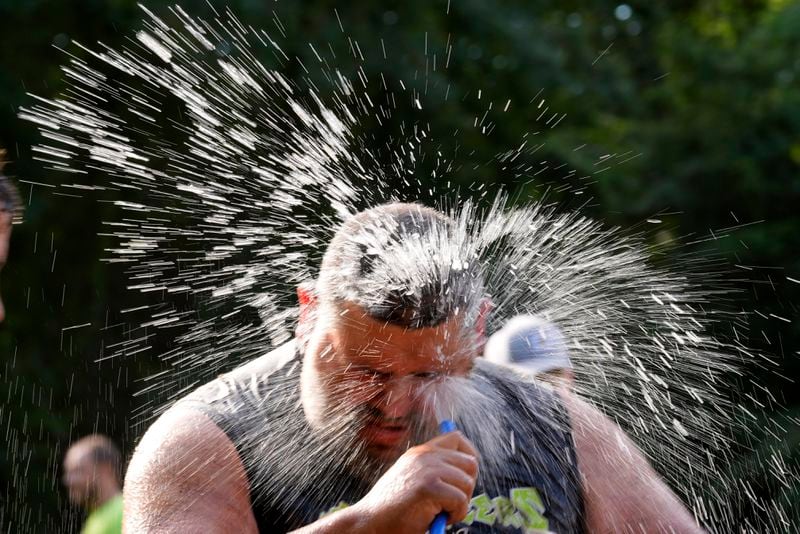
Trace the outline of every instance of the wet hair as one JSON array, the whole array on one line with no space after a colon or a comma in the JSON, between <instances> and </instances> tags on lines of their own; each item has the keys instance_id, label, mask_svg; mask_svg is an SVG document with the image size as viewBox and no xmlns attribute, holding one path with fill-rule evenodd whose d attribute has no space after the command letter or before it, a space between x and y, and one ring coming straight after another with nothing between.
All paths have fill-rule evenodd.
<instances>
[{"instance_id":1,"label":"wet hair","mask_svg":"<svg viewBox=\"0 0 800 534\"><path fill-rule=\"evenodd\" d=\"M10 179L6 177L3 173L5 151L0 148L0 213L6 213L11 215L14 221L21 219L22 205L18 191Z\"/></svg>"},{"instance_id":2,"label":"wet hair","mask_svg":"<svg viewBox=\"0 0 800 534\"><path fill-rule=\"evenodd\" d=\"M94 465L102 464L109 465L119 480L121 480L121 475L122 459L120 451L109 437L99 434L93 434L80 439L71 446L74 447L79 446L88 448L89 457Z\"/></svg>"},{"instance_id":3,"label":"wet hair","mask_svg":"<svg viewBox=\"0 0 800 534\"><path fill-rule=\"evenodd\" d=\"M394 203L379 206L354 215L340 227L326 250L317 282L317 292L322 303L352 303L360 307L372 318L412 329L437 326L457 311L465 312L467 320L476 314L483 292L483 279L477 262L470 257L466 243L454 220L435 210L418 204Z\"/></svg>"}]
</instances>

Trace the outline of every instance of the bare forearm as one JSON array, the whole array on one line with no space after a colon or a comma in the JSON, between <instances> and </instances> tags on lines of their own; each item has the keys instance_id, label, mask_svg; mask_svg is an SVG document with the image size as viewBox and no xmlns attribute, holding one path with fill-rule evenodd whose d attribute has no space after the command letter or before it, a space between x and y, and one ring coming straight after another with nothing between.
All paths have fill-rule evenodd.
<instances>
[{"instance_id":1,"label":"bare forearm","mask_svg":"<svg viewBox=\"0 0 800 534\"><path fill-rule=\"evenodd\" d=\"M625 532L658 532L695 534L704 532L696 523L692 515L654 470L633 442L618 426L597 410L574 396L561 395L570 412L578 462L583 479L585 500L587 530L600 533Z\"/></svg>"},{"instance_id":2,"label":"bare forearm","mask_svg":"<svg viewBox=\"0 0 800 534\"><path fill-rule=\"evenodd\" d=\"M333 513L315 522L300 529L294 531L290 534L336 534L344 532L355 534L374 534L379 531L365 519L356 506L352 506Z\"/></svg>"},{"instance_id":3,"label":"bare forearm","mask_svg":"<svg viewBox=\"0 0 800 534\"><path fill-rule=\"evenodd\" d=\"M664 533L699 534L705 532L696 523L692 516L675 496L669 495L656 496L654 491L645 489L638 485L638 491L649 498L637 498L635 493L626 491L621 484L603 490L605 498L587 488L586 497L586 525L588 531L600 533L639 533L643 532ZM614 497L609 498L610 494L616 496L616 501Z\"/></svg>"}]
</instances>

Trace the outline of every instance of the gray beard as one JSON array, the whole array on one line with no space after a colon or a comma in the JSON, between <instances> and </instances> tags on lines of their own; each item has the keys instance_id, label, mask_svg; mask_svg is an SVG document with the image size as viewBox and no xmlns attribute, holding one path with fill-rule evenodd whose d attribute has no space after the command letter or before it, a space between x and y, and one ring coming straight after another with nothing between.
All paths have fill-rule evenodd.
<instances>
[{"instance_id":1,"label":"gray beard","mask_svg":"<svg viewBox=\"0 0 800 534\"><path fill-rule=\"evenodd\" d=\"M348 413L335 409L330 409L324 426L313 429L318 440L326 444L325 449L341 451L341 466L360 481L371 486L387 471L407 449L425 442L435 436L435 430L420 417L413 417L404 421L410 429L408 439L392 449L374 450L367 446L359 435L359 431L366 426L380 420L372 414L367 406ZM328 405L338 405L334 402Z\"/></svg>"},{"instance_id":2,"label":"gray beard","mask_svg":"<svg viewBox=\"0 0 800 534\"><path fill-rule=\"evenodd\" d=\"M382 420L366 404L359 407L348 409L344 409L357 384L345 382L329 392L320 385L324 379L313 365L303 365L301 381L301 397L302 409L316 439L324 451L335 451L336 458L329 459L330 465L334 469L339 466L362 482L372 485L376 481L387 471L408 448L423 443L436 435L436 427L425 423L425 417L421 414L416 414L402 421L410 430L408 440L391 450L378 451L370 449L359 435L360 430L371 423Z\"/></svg>"}]
</instances>

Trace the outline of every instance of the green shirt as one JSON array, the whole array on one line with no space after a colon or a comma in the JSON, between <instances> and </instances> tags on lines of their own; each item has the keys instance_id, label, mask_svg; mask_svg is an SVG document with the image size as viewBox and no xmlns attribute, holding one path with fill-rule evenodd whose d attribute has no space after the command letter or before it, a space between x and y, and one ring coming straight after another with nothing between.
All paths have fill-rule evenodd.
<instances>
[{"instance_id":1,"label":"green shirt","mask_svg":"<svg viewBox=\"0 0 800 534\"><path fill-rule=\"evenodd\" d=\"M121 534L122 528L123 499L121 494L107 501L102 505L94 510L88 517L80 534Z\"/></svg>"}]
</instances>

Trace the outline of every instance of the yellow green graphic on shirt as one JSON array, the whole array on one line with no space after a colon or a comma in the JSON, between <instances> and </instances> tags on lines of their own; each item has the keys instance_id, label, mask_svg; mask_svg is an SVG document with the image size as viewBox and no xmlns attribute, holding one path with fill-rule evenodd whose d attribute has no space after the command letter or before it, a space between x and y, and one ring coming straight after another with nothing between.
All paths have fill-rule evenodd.
<instances>
[{"instance_id":1,"label":"yellow green graphic on shirt","mask_svg":"<svg viewBox=\"0 0 800 534\"><path fill-rule=\"evenodd\" d=\"M471 499L468 513L459 524L470 525L477 523L493 526L498 525L523 529L548 529L548 520L543 516L545 509L541 498L537 490L531 487L523 487L510 490L509 497L501 496L491 498L485 494L481 494ZM340 502L339 504L320 514L320 518L350 506L345 502Z\"/></svg>"}]
</instances>

